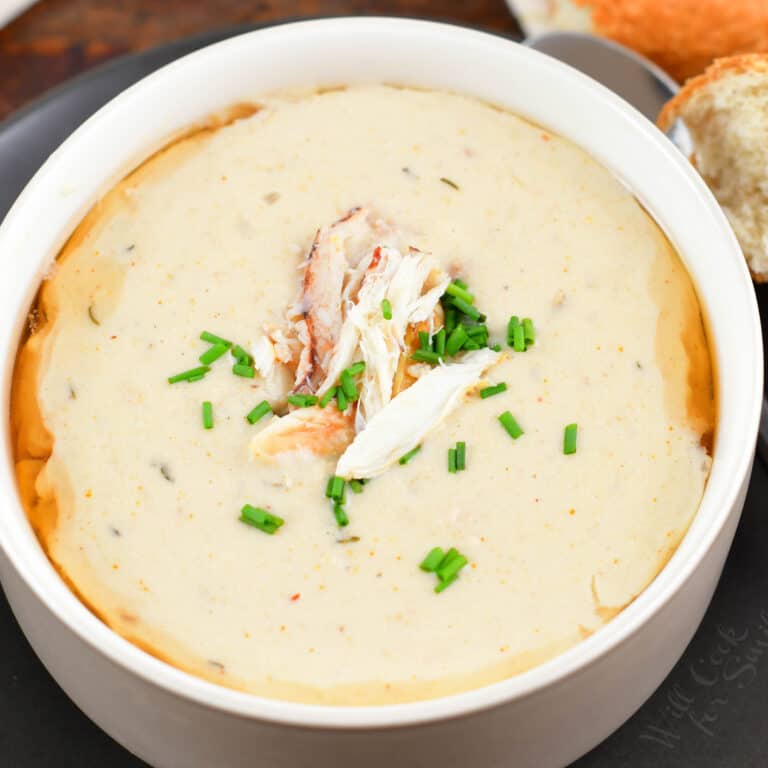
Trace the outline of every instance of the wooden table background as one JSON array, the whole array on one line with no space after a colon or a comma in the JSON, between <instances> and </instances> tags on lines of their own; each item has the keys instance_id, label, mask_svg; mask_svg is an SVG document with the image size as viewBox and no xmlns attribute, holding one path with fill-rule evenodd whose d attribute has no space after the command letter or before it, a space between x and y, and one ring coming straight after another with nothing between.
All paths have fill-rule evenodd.
<instances>
[{"instance_id":1,"label":"wooden table background","mask_svg":"<svg viewBox=\"0 0 768 768\"><path fill-rule=\"evenodd\" d=\"M454 21L513 34L520 33L503 0L42 0L0 31L0 120L46 90L83 71L116 56L218 28L294 17L354 14L381 14L422 17Z\"/></svg>"}]
</instances>

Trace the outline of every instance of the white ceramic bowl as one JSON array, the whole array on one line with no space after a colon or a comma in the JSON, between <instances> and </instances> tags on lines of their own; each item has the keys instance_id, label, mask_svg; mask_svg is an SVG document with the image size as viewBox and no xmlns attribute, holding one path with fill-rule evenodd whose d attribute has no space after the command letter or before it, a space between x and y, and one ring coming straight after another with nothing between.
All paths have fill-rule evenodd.
<instances>
[{"instance_id":1,"label":"white ceramic bowl","mask_svg":"<svg viewBox=\"0 0 768 768\"><path fill-rule=\"evenodd\" d=\"M580 144L627 184L670 236L694 278L709 317L717 360L719 429L711 477L697 517L671 562L640 597L602 630L563 655L514 678L476 690L431 701L371 708L311 706L263 699L218 687L163 664L111 632L74 597L45 558L21 509L14 484L6 414L0 482L0 577L16 616L41 660L80 708L113 737L153 765L192 768L389 766L393 760L409 766L553 767L565 765L603 739L641 705L670 670L692 636L711 598L738 520L751 467L760 406L762 358L758 316L752 287L734 236L717 204L692 168L662 134L624 102L588 78L550 58L494 36L436 23L377 18L324 20L285 25L231 39L195 53L150 76L105 106L56 151L25 189L0 228L0 357L3 361L3 408L7 415L11 369L24 318L40 280L64 240L97 196L178 130L232 104L285 86L385 81L467 92L504 106Z\"/></svg>"}]
</instances>

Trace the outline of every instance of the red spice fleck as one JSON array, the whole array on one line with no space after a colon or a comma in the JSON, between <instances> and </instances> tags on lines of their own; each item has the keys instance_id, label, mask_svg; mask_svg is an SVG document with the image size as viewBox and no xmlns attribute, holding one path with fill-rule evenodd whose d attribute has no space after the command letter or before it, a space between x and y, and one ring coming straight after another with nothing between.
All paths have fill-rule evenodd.
<instances>
[{"instance_id":1,"label":"red spice fleck","mask_svg":"<svg viewBox=\"0 0 768 768\"><path fill-rule=\"evenodd\" d=\"M381 257L381 248L379 245L374 251L370 263L369 268L375 268L379 264Z\"/></svg>"},{"instance_id":2,"label":"red spice fleck","mask_svg":"<svg viewBox=\"0 0 768 768\"><path fill-rule=\"evenodd\" d=\"M545 133L541 133L543 134L540 134L542 140L547 142L551 140L551 136Z\"/></svg>"},{"instance_id":3,"label":"red spice fleck","mask_svg":"<svg viewBox=\"0 0 768 768\"><path fill-rule=\"evenodd\" d=\"M112 340L114 340L118 338L116 335L114 335L109 338Z\"/></svg>"},{"instance_id":4,"label":"red spice fleck","mask_svg":"<svg viewBox=\"0 0 768 768\"><path fill-rule=\"evenodd\" d=\"M301 596L301 594L300 593L296 593L292 595L290 599L293 602L295 602L299 600Z\"/></svg>"}]
</instances>

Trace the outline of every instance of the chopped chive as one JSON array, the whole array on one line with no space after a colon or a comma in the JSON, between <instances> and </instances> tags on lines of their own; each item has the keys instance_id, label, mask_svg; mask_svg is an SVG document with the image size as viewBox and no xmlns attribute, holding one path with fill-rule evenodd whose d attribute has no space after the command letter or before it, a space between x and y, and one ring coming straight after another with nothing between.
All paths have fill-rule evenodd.
<instances>
[{"instance_id":1,"label":"chopped chive","mask_svg":"<svg viewBox=\"0 0 768 768\"><path fill-rule=\"evenodd\" d=\"M445 290L445 293L455 298L463 299L465 301L469 304L473 304L475 299L474 295L464 288L460 286L455 281L447 286Z\"/></svg>"},{"instance_id":2,"label":"chopped chive","mask_svg":"<svg viewBox=\"0 0 768 768\"><path fill-rule=\"evenodd\" d=\"M513 336L513 347L516 352L523 352L526 350L524 330L522 325L516 325L514 329Z\"/></svg>"},{"instance_id":3,"label":"chopped chive","mask_svg":"<svg viewBox=\"0 0 768 768\"><path fill-rule=\"evenodd\" d=\"M526 348L535 344L535 332L532 319L530 318L523 318L522 323Z\"/></svg>"},{"instance_id":4,"label":"chopped chive","mask_svg":"<svg viewBox=\"0 0 768 768\"><path fill-rule=\"evenodd\" d=\"M477 350L481 348L481 345L476 340L472 339L467 339L463 346L463 349L468 350Z\"/></svg>"},{"instance_id":5,"label":"chopped chive","mask_svg":"<svg viewBox=\"0 0 768 768\"><path fill-rule=\"evenodd\" d=\"M430 350L418 349L411 355L411 359L416 361L428 363L434 365L440 364L442 357L436 353Z\"/></svg>"},{"instance_id":6,"label":"chopped chive","mask_svg":"<svg viewBox=\"0 0 768 768\"><path fill-rule=\"evenodd\" d=\"M210 366L204 365L179 373L168 378L168 383L172 384L184 381L194 381L199 380L203 377L210 371Z\"/></svg>"},{"instance_id":7,"label":"chopped chive","mask_svg":"<svg viewBox=\"0 0 768 768\"><path fill-rule=\"evenodd\" d=\"M450 334L446 343L446 354L450 356L456 355L463 345L469 338L463 326L458 324Z\"/></svg>"},{"instance_id":8,"label":"chopped chive","mask_svg":"<svg viewBox=\"0 0 768 768\"><path fill-rule=\"evenodd\" d=\"M438 569L443 567L449 563L453 559L459 555L458 551L455 547L451 547L445 555L443 559L440 563Z\"/></svg>"},{"instance_id":9,"label":"chopped chive","mask_svg":"<svg viewBox=\"0 0 768 768\"><path fill-rule=\"evenodd\" d=\"M468 284L466 282L459 278L455 278L452 282L459 287L465 290L469 289L468 288Z\"/></svg>"},{"instance_id":10,"label":"chopped chive","mask_svg":"<svg viewBox=\"0 0 768 768\"><path fill-rule=\"evenodd\" d=\"M463 441L461 441L456 443L456 467L457 471L461 471L466 469L466 443Z\"/></svg>"},{"instance_id":11,"label":"chopped chive","mask_svg":"<svg viewBox=\"0 0 768 768\"><path fill-rule=\"evenodd\" d=\"M365 370L366 365L364 361L358 361L347 368L346 370L351 376L355 376L361 373Z\"/></svg>"},{"instance_id":12,"label":"chopped chive","mask_svg":"<svg viewBox=\"0 0 768 768\"><path fill-rule=\"evenodd\" d=\"M359 395L357 387L353 379L348 370L344 370L341 375L340 384L342 390L348 401L353 402L358 399Z\"/></svg>"},{"instance_id":13,"label":"chopped chive","mask_svg":"<svg viewBox=\"0 0 768 768\"><path fill-rule=\"evenodd\" d=\"M497 418L507 433L515 440L525 433L518 423L509 411L506 411Z\"/></svg>"},{"instance_id":14,"label":"chopped chive","mask_svg":"<svg viewBox=\"0 0 768 768\"><path fill-rule=\"evenodd\" d=\"M200 339L214 345L220 344L227 345L228 348L233 343L207 331L203 331L200 335Z\"/></svg>"},{"instance_id":15,"label":"chopped chive","mask_svg":"<svg viewBox=\"0 0 768 768\"><path fill-rule=\"evenodd\" d=\"M333 505L333 511L337 524L341 527L346 527L349 523L349 519L344 508L343 504L339 502L335 502Z\"/></svg>"},{"instance_id":16,"label":"chopped chive","mask_svg":"<svg viewBox=\"0 0 768 768\"><path fill-rule=\"evenodd\" d=\"M455 575L448 580L440 581L434 588L434 592L439 594L452 584L452 583L456 581L458 577Z\"/></svg>"},{"instance_id":17,"label":"chopped chive","mask_svg":"<svg viewBox=\"0 0 768 768\"><path fill-rule=\"evenodd\" d=\"M204 429L212 429L214 425L213 412L213 407L211 401L204 401L202 404L202 420Z\"/></svg>"},{"instance_id":18,"label":"chopped chive","mask_svg":"<svg viewBox=\"0 0 768 768\"><path fill-rule=\"evenodd\" d=\"M484 399L501 393L507 390L507 385L503 382L498 383L498 384L484 388L479 393L481 398Z\"/></svg>"},{"instance_id":19,"label":"chopped chive","mask_svg":"<svg viewBox=\"0 0 768 768\"><path fill-rule=\"evenodd\" d=\"M444 557L444 553L441 547L435 547L429 552L420 565L420 569L426 572L435 572L442 561Z\"/></svg>"},{"instance_id":20,"label":"chopped chive","mask_svg":"<svg viewBox=\"0 0 768 768\"><path fill-rule=\"evenodd\" d=\"M456 473L457 469L457 452L456 448L448 448L448 469L449 473Z\"/></svg>"},{"instance_id":21,"label":"chopped chive","mask_svg":"<svg viewBox=\"0 0 768 768\"><path fill-rule=\"evenodd\" d=\"M346 396L342 388L338 387L336 391L337 409L342 412L345 411L348 405L348 401Z\"/></svg>"},{"instance_id":22,"label":"chopped chive","mask_svg":"<svg viewBox=\"0 0 768 768\"><path fill-rule=\"evenodd\" d=\"M223 356L229 350L229 345L221 344L214 344L205 352L199 356L199 361L205 365L209 365Z\"/></svg>"},{"instance_id":23,"label":"chopped chive","mask_svg":"<svg viewBox=\"0 0 768 768\"><path fill-rule=\"evenodd\" d=\"M238 363L245 365L253 365L253 358L244 348L239 345L235 345L232 348L232 354Z\"/></svg>"},{"instance_id":24,"label":"chopped chive","mask_svg":"<svg viewBox=\"0 0 768 768\"><path fill-rule=\"evenodd\" d=\"M326 407L330 401L336 395L337 387L330 387L326 392L319 400L319 406L322 408Z\"/></svg>"},{"instance_id":25,"label":"chopped chive","mask_svg":"<svg viewBox=\"0 0 768 768\"><path fill-rule=\"evenodd\" d=\"M364 484L361 480L357 479L351 479L349 483L350 490L356 494L362 493L364 489Z\"/></svg>"},{"instance_id":26,"label":"chopped chive","mask_svg":"<svg viewBox=\"0 0 768 768\"><path fill-rule=\"evenodd\" d=\"M458 313L454 308L450 307L445 309L445 321L444 325L446 333L449 334L457 327L457 319Z\"/></svg>"},{"instance_id":27,"label":"chopped chive","mask_svg":"<svg viewBox=\"0 0 768 768\"><path fill-rule=\"evenodd\" d=\"M419 343L420 349L426 351L430 351L431 349L430 337L428 331L419 331L418 333Z\"/></svg>"},{"instance_id":28,"label":"chopped chive","mask_svg":"<svg viewBox=\"0 0 768 768\"><path fill-rule=\"evenodd\" d=\"M404 465L408 463L421 449L421 445L418 445L402 456L400 457L399 462L400 465Z\"/></svg>"},{"instance_id":29,"label":"chopped chive","mask_svg":"<svg viewBox=\"0 0 768 768\"><path fill-rule=\"evenodd\" d=\"M235 375L246 378L255 378L255 370L253 366L242 363L237 363L232 366L232 371Z\"/></svg>"},{"instance_id":30,"label":"chopped chive","mask_svg":"<svg viewBox=\"0 0 768 768\"><path fill-rule=\"evenodd\" d=\"M459 186L456 183L449 179L445 177L440 177L440 181L456 190L459 190Z\"/></svg>"},{"instance_id":31,"label":"chopped chive","mask_svg":"<svg viewBox=\"0 0 768 768\"><path fill-rule=\"evenodd\" d=\"M463 299L456 297L451 297L451 300L454 307L462 313L477 321L483 322L487 317L475 307L467 302Z\"/></svg>"},{"instance_id":32,"label":"chopped chive","mask_svg":"<svg viewBox=\"0 0 768 768\"><path fill-rule=\"evenodd\" d=\"M570 455L576 453L577 447L577 443L578 425L575 423L571 423L565 427L564 433L563 452L566 455Z\"/></svg>"},{"instance_id":33,"label":"chopped chive","mask_svg":"<svg viewBox=\"0 0 768 768\"><path fill-rule=\"evenodd\" d=\"M507 327L507 344L510 348L514 346L514 342L515 330L519 325L519 320L518 316L512 315L509 320Z\"/></svg>"},{"instance_id":34,"label":"chopped chive","mask_svg":"<svg viewBox=\"0 0 768 768\"><path fill-rule=\"evenodd\" d=\"M492 345L488 348L496 352L501 352L502 347L501 344L497 343Z\"/></svg>"},{"instance_id":35,"label":"chopped chive","mask_svg":"<svg viewBox=\"0 0 768 768\"><path fill-rule=\"evenodd\" d=\"M287 397L288 402L293 405L301 408L313 406L317 404L318 400L317 396L309 394L292 394Z\"/></svg>"},{"instance_id":36,"label":"chopped chive","mask_svg":"<svg viewBox=\"0 0 768 768\"><path fill-rule=\"evenodd\" d=\"M240 521L257 528L270 535L274 534L284 523L283 519L270 513L263 509L246 504L241 508Z\"/></svg>"},{"instance_id":37,"label":"chopped chive","mask_svg":"<svg viewBox=\"0 0 768 768\"><path fill-rule=\"evenodd\" d=\"M271 406L267 400L263 400L248 413L245 418L251 425L256 423L267 414L271 412L272 410Z\"/></svg>"},{"instance_id":38,"label":"chopped chive","mask_svg":"<svg viewBox=\"0 0 768 768\"><path fill-rule=\"evenodd\" d=\"M470 338L475 338L483 335L487 337L488 333L487 325L483 324L479 324L477 325L465 325L464 327L467 334Z\"/></svg>"},{"instance_id":39,"label":"chopped chive","mask_svg":"<svg viewBox=\"0 0 768 768\"><path fill-rule=\"evenodd\" d=\"M447 563L441 563L436 573L439 579L443 582L451 580L456 577L461 569L467 565L468 561L466 557L460 554L458 554Z\"/></svg>"},{"instance_id":40,"label":"chopped chive","mask_svg":"<svg viewBox=\"0 0 768 768\"><path fill-rule=\"evenodd\" d=\"M391 304L389 300L385 298L381 303L382 315L385 320L392 320L392 308Z\"/></svg>"},{"instance_id":41,"label":"chopped chive","mask_svg":"<svg viewBox=\"0 0 768 768\"><path fill-rule=\"evenodd\" d=\"M326 495L330 498L343 503L345 492L345 480L338 476L332 476L329 480L326 490Z\"/></svg>"},{"instance_id":42,"label":"chopped chive","mask_svg":"<svg viewBox=\"0 0 768 768\"><path fill-rule=\"evenodd\" d=\"M435 353L441 357L445 356L446 336L447 336L445 328L441 328L435 335L433 340L434 348Z\"/></svg>"}]
</instances>

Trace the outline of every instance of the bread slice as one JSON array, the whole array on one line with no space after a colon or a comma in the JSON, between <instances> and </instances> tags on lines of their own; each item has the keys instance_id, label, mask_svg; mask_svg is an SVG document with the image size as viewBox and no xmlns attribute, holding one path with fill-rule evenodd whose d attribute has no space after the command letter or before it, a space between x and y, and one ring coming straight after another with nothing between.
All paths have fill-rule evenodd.
<instances>
[{"instance_id":1,"label":"bread slice","mask_svg":"<svg viewBox=\"0 0 768 768\"><path fill-rule=\"evenodd\" d=\"M508 0L528 34L558 29L588 32L609 38L637 51L653 61L680 82L702 72L715 58L756 51L768 51L768 0Z\"/></svg>"},{"instance_id":2,"label":"bread slice","mask_svg":"<svg viewBox=\"0 0 768 768\"><path fill-rule=\"evenodd\" d=\"M667 131L678 118L682 119L691 136L693 144L693 161L720 203L733 226L754 278L758 281L768 281L768 54L748 54L718 60L701 75L687 82L677 95L667 103L658 118L658 125Z\"/></svg>"}]
</instances>

